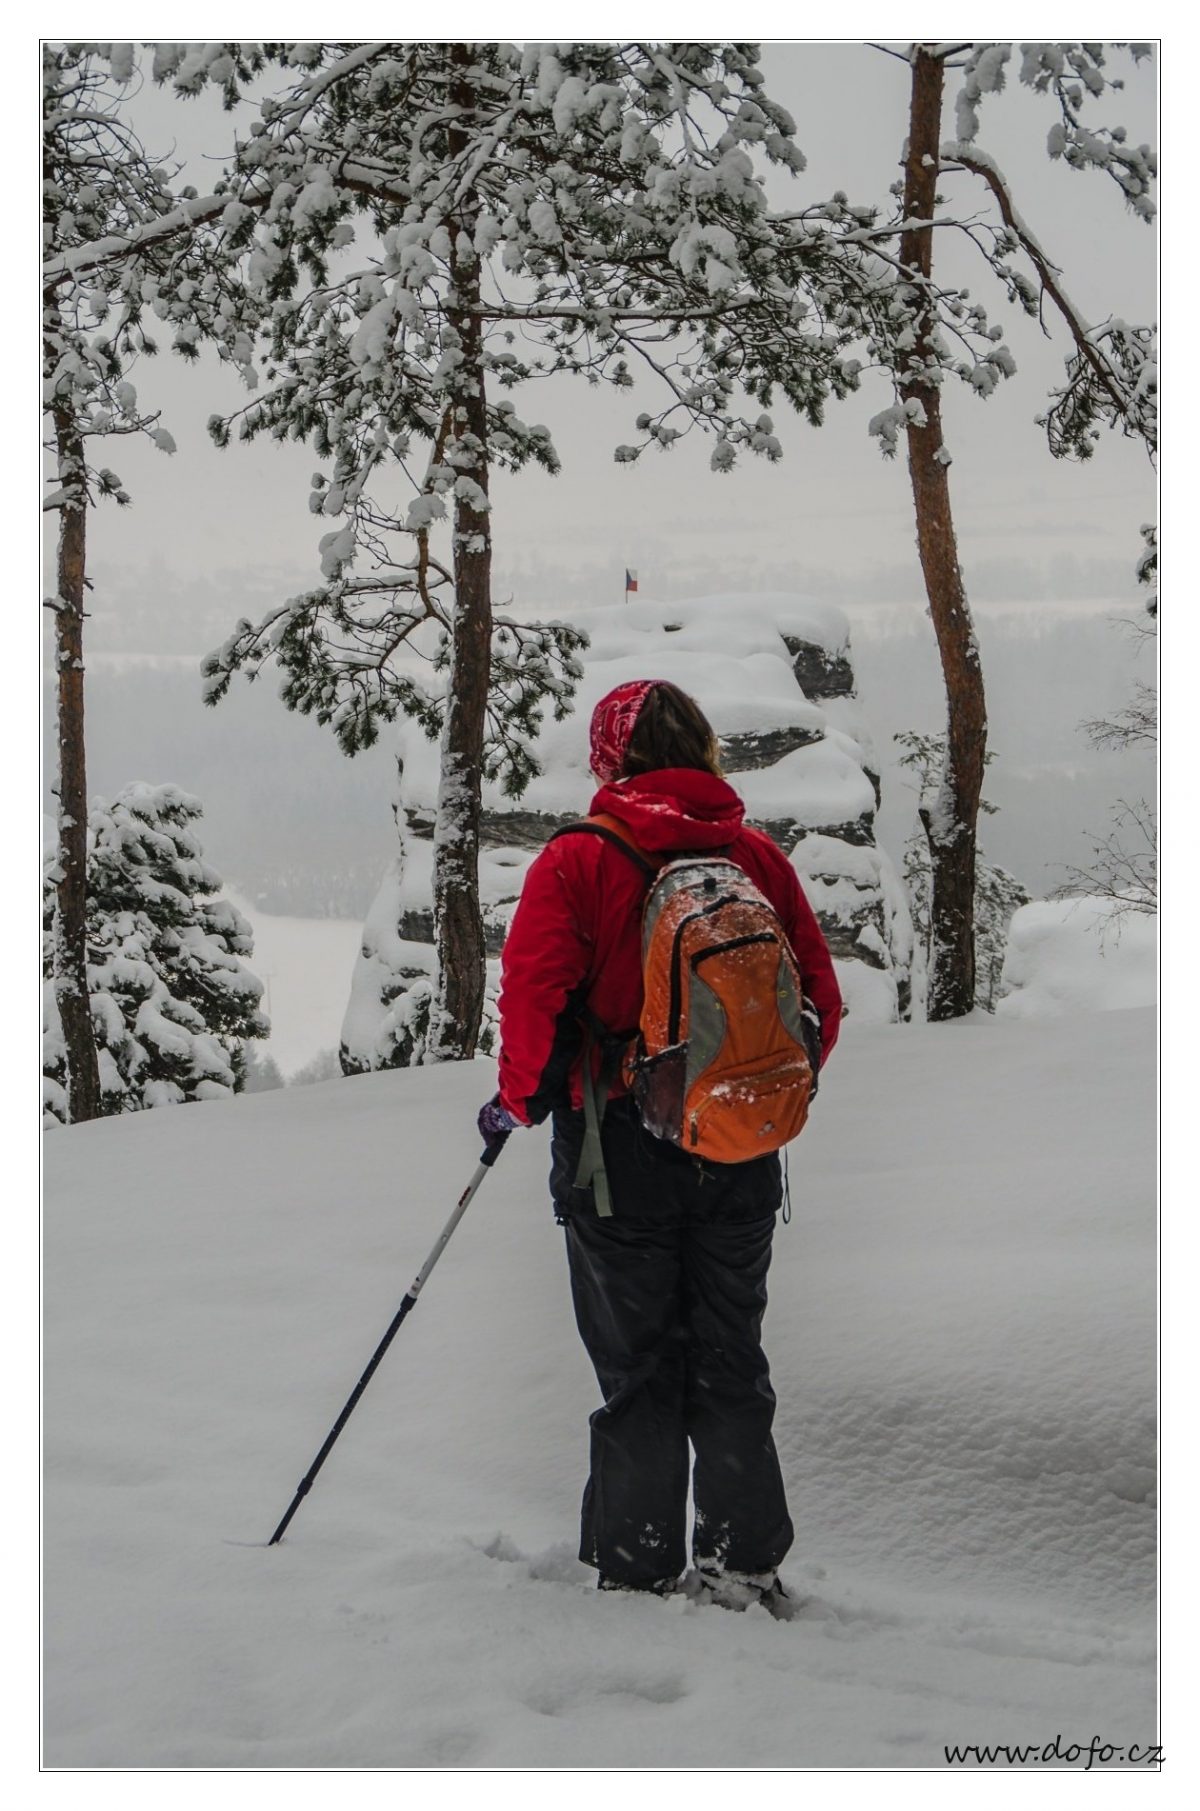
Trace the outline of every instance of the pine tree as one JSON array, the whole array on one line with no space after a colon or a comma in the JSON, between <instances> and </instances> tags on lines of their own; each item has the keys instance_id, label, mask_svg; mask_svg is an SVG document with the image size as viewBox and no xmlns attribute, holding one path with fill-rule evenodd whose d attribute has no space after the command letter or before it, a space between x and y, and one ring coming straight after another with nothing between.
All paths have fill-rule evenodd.
<instances>
[{"instance_id":1,"label":"pine tree","mask_svg":"<svg viewBox=\"0 0 1200 1811\"><path fill-rule=\"evenodd\" d=\"M125 788L110 804L96 800L88 822L87 862L88 988L98 1059L101 1113L107 1115L192 1100L223 1098L244 1086L246 1040L266 1037L270 1028L259 1007L264 987L245 965L253 946L251 926L229 901L220 897L221 879L204 861L195 828L202 811L198 800L174 787L138 783ZM47 1119L65 1122L69 1117L67 1050L53 986L46 986L43 1068ZM44 887L44 928L47 975L51 971L60 874L54 858L47 865Z\"/></svg>"},{"instance_id":2,"label":"pine tree","mask_svg":"<svg viewBox=\"0 0 1200 1811\"><path fill-rule=\"evenodd\" d=\"M661 408L638 415L637 439L615 449L622 462L671 446L692 428L713 436L712 466L726 471L743 449L775 460L781 451L767 407L778 393L815 423L828 396L845 394L858 379L840 355L889 273L866 258L857 239L864 222L842 206L786 220L769 213L760 162L801 169L792 120L764 94L756 46L739 44L304 44L233 48L256 69L279 65L287 86L268 99L225 180L233 201L211 239L211 260L240 274L260 310L267 382L237 416L211 423L217 441L262 434L308 441L326 466L314 475L309 507L331 526L320 542L323 583L254 624L244 621L207 664L210 703L220 699L238 669L252 676L270 659L284 670L283 700L331 725L348 754L374 739L379 723L406 713L442 742L434 885L438 963L428 1044L431 1057L469 1056L476 1046L485 990L477 879L480 774L489 773L517 794L533 769L529 744L545 709L564 714L576 679L579 638L568 627L495 615L491 593L492 471L559 465L547 428L521 419L509 393L552 371L628 389L641 368L665 385ZM155 72L187 94L229 63L229 46L159 46Z\"/></svg>"},{"instance_id":3,"label":"pine tree","mask_svg":"<svg viewBox=\"0 0 1200 1811\"><path fill-rule=\"evenodd\" d=\"M951 456L943 438L940 394L948 377L957 377L982 398L1017 370L1015 360L981 304L938 284L934 275L934 239L945 227L967 234L1009 300L1037 319L1049 307L1066 326L1070 342L1065 379L1041 418L1053 456L1089 459L1105 425L1141 440L1153 458L1157 444L1155 331L1116 319L1089 323L1069 299L1059 269L1024 222L1003 171L977 141L983 98L1002 90L1013 45L957 42L910 46L911 92L904 180L893 189L901 208L889 228L900 239L892 306L880 313L868 349L893 376L897 403L871 420L885 454L895 454L901 428L906 436L920 560L945 683L947 723L939 781L923 795L921 814L932 870L930 1016L940 1020L970 1011L975 999L976 834L986 754L987 720L982 668L957 548L948 476ZM1086 117L1090 103L1123 87L1106 69L1106 45L1090 43L1022 44L1021 83L1051 99L1057 114L1046 141L1049 154L1076 170L1100 170L1113 180L1129 209L1149 223L1156 212L1150 193L1157 165L1148 145L1131 146L1124 128L1100 125ZM938 185L944 174L974 174L987 186L998 220L961 205L947 210ZM955 137L943 141L944 74L949 67L965 72L955 104ZM1135 64L1150 54L1149 44L1129 45Z\"/></svg>"},{"instance_id":4,"label":"pine tree","mask_svg":"<svg viewBox=\"0 0 1200 1811\"><path fill-rule=\"evenodd\" d=\"M175 350L192 357L202 336L216 341L228 357L240 351L242 330L236 303L218 271L205 269L190 253L196 217L225 208L224 198L200 203L192 189L173 190L171 173L151 159L130 126L121 102L138 64L130 43L72 43L42 48L42 118L43 238L42 342L49 493L43 507L58 514L57 587L45 604L54 614L57 685L59 878L52 966L64 1046L70 1119L84 1120L101 1111L101 1082L87 997L86 850L88 807L84 705L84 641L87 516L97 500L131 501L116 472L89 462L90 443L139 433L170 454L175 444L156 416L141 409L130 373L135 360L158 349L144 322L145 312L176 324Z\"/></svg>"}]
</instances>

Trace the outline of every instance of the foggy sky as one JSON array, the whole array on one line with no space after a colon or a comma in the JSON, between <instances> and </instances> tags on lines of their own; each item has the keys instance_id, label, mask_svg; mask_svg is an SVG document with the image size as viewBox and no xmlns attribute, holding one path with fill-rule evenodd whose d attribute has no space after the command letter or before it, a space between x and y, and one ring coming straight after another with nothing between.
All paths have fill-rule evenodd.
<instances>
[{"instance_id":1,"label":"foggy sky","mask_svg":"<svg viewBox=\"0 0 1200 1811\"><path fill-rule=\"evenodd\" d=\"M709 443L694 434L667 456L648 451L634 468L615 465L612 453L653 391L599 392L569 378L548 379L515 395L519 413L550 426L565 469L556 479L535 471L493 479L496 593L550 608L620 598L624 566L637 567L643 592L665 597L722 589L797 589L838 601L850 611L876 603L923 604L905 460L884 461L865 424L891 397L877 376L813 430L782 405L774 413L785 456L777 467L751 460L726 477L708 471ZM228 601L228 621L318 580L317 540L330 526L307 513L311 451L263 440L217 452L203 427L210 412L239 406L245 391L209 354L197 370L165 352L135 372L141 403L159 408L180 449L171 459L134 440L114 445L112 460L134 499L132 509L98 508L89 527L97 607L91 646L131 646L121 618L136 612L136 644L146 652L212 645L202 626L191 641L177 615L183 594L198 584ZM965 238L938 236L939 276L965 282L1004 327L1019 373L985 402L949 382L943 401L956 521L968 590L979 605L1028 598L1056 609L1080 601L1135 605L1139 524L1155 515L1153 474L1139 445L1107 434L1087 467L1052 460L1034 420L1062 369L1064 335L1049 340L1012 307ZM1067 290L1086 317L1152 318L1156 311L1156 232L1128 213L1114 184L1098 172L1074 173L1044 152L1054 104L1019 87L1017 53L1005 92L985 99L979 140L1008 174L1025 218L1064 272ZM809 169L795 182L773 175L773 199L802 206L844 188L851 201L882 202L897 173L906 124L908 74L903 64L868 46L775 43L763 53L768 91L792 111ZM176 143L202 193L210 187L238 119L244 132L252 110L226 116L213 95L187 102L146 87L133 108L146 147L161 157ZM1155 140L1155 73L1125 58L1126 92L1098 103L1095 118L1126 124L1132 141ZM964 173L943 178L942 193L984 209L984 186ZM960 76L947 72L947 123Z\"/></svg>"}]
</instances>

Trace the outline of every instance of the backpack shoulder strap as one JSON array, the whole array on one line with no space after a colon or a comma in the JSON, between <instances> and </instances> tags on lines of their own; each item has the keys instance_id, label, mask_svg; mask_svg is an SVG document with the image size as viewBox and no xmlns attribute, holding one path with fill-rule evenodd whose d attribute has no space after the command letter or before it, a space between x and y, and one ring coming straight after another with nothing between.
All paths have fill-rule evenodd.
<instances>
[{"instance_id":1,"label":"backpack shoulder strap","mask_svg":"<svg viewBox=\"0 0 1200 1811\"><path fill-rule=\"evenodd\" d=\"M620 1069L622 1058L637 1030L613 1032L585 1005L581 1017L584 1027L581 1082L583 1098L585 1130L573 1187L592 1189L597 1215L610 1218L612 1209L601 1140L601 1130L606 1110L609 1090ZM648 881L653 881L660 868L636 844L619 819L603 814L561 827L547 841L578 833L594 834L622 850ZM591 1052L597 1046L601 1057L599 1074L593 1078Z\"/></svg>"},{"instance_id":2,"label":"backpack shoulder strap","mask_svg":"<svg viewBox=\"0 0 1200 1811\"><path fill-rule=\"evenodd\" d=\"M617 818L606 815L598 815L565 826L554 832L548 841L553 841L560 837L580 833L588 833L597 835L620 849L628 856L647 878L652 878L657 874L659 865L651 860L636 844L624 825Z\"/></svg>"}]
</instances>

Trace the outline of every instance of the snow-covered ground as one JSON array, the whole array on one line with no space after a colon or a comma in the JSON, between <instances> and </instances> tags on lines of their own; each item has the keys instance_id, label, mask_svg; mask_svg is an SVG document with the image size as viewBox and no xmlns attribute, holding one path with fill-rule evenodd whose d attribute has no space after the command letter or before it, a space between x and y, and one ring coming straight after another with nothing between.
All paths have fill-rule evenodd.
<instances>
[{"instance_id":1,"label":"snow-covered ground","mask_svg":"<svg viewBox=\"0 0 1200 1811\"><path fill-rule=\"evenodd\" d=\"M794 1220L778 1232L766 1333L780 1405L777 1430L798 1536L783 1577L809 1604L797 1622L595 1592L573 1549L595 1385L572 1324L562 1246L546 1202L544 1131L513 1137L280 1547L265 1542L476 1163L475 1109L491 1084L490 1064L389 1073L64 1128L45 1143L45 1762L56 1767L938 1767L945 1743L1154 1742L1155 1247L1152 1012L1114 1014L858 1028L837 1053L791 1167Z\"/></svg>"}]
</instances>

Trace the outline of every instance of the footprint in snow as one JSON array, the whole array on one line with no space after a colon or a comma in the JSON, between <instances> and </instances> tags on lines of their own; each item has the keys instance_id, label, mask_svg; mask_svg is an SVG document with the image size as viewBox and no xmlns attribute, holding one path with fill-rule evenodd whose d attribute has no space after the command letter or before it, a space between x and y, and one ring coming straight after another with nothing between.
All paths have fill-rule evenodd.
<instances>
[{"instance_id":1,"label":"footprint in snow","mask_svg":"<svg viewBox=\"0 0 1200 1811\"><path fill-rule=\"evenodd\" d=\"M539 1553L531 1555L522 1551L508 1535L502 1532L485 1543L471 1543L488 1558L520 1567L527 1577L543 1581L576 1584L594 1584L594 1573L577 1558L570 1543L557 1543Z\"/></svg>"},{"instance_id":2,"label":"footprint in snow","mask_svg":"<svg viewBox=\"0 0 1200 1811\"><path fill-rule=\"evenodd\" d=\"M499 1532L488 1541L469 1543L487 1558L519 1567L526 1576L535 1580L595 1587L595 1573L578 1560L571 1543L557 1543L537 1554L524 1552L506 1532ZM857 1634L895 1622L900 1619L855 1608L840 1607L800 1587L789 1586L793 1607L779 1620L828 1625L830 1634L842 1635ZM681 1593L664 1601L679 1608L690 1608ZM814 1576L824 1577L822 1568L809 1568Z\"/></svg>"},{"instance_id":3,"label":"footprint in snow","mask_svg":"<svg viewBox=\"0 0 1200 1811\"><path fill-rule=\"evenodd\" d=\"M539 1715L550 1717L560 1716L580 1708L596 1709L604 1701L626 1704L670 1705L678 1702L688 1695L688 1688L681 1676L675 1674L597 1677L593 1674L572 1679L557 1678L551 1683L528 1691L522 1698L527 1707Z\"/></svg>"}]
</instances>

